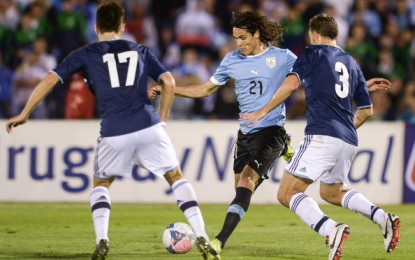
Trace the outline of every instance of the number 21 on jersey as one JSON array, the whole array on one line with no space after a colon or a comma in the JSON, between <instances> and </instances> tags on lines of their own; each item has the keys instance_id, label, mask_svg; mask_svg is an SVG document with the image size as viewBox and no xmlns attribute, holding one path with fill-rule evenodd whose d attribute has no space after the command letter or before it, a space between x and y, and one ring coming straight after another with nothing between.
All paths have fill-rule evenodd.
<instances>
[{"instance_id":1,"label":"number 21 on jersey","mask_svg":"<svg viewBox=\"0 0 415 260\"><path fill-rule=\"evenodd\" d=\"M135 51L125 51L127 52L118 53L117 56L119 63L124 63L129 62L128 67L127 76L125 86L132 86L134 83L136 72L138 60L138 53ZM119 76L117 68L117 64L114 53L108 53L103 56L103 63L107 63L108 67L111 85L112 88L116 88L120 87L120 83Z\"/></svg>"}]
</instances>

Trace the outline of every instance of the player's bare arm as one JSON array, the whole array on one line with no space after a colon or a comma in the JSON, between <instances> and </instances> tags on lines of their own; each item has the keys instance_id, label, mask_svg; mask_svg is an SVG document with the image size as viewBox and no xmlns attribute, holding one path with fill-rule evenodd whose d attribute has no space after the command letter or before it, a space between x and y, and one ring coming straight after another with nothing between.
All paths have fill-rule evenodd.
<instances>
[{"instance_id":1,"label":"player's bare arm","mask_svg":"<svg viewBox=\"0 0 415 260\"><path fill-rule=\"evenodd\" d=\"M359 109L357 110L354 116L354 120L353 122L354 126L356 129L360 127L363 123L371 117L373 113L373 108L371 107L367 108L365 108Z\"/></svg>"},{"instance_id":2,"label":"player's bare arm","mask_svg":"<svg viewBox=\"0 0 415 260\"><path fill-rule=\"evenodd\" d=\"M38 84L32 93L28 101L23 109L20 114L10 119L9 120L6 125L6 129L8 133L12 133L12 128L26 123L30 115L34 109L45 97L52 89L55 86L59 79L54 73L50 73L41 81Z\"/></svg>"},{"instance_id":3,"label":"player's bare arm","mask_svg":"<svg viewBox=\"0 0 415 260\"><path fill-rule=\"evenodd\" d=\"M212 81L209 80L204 83L200 84L196 84L188 86L182 87L177 87L175 91L175 95L178 96L192 98L200 98L209 96L213 94L219 87L219 86L214 84Z\"/></svg>"},{"instance_id":4,"label":"player's bare arm","mask_svg":"<svg viewBox=\"0 0 415 260\"><path fill-rule=\"evenodd\" d=\"M368 90L369 91L371 92L379 90L387 90L390 88L391 84L392 83L388 80L383 78L373 78L371 79L366 81L366 83Z\"/></svg>"},{"instance_id":5,"label":"player's bare arm","mask_svg":"<svg viewBox=\"0 0 415 260\"><path fill-rule=\"evenodd\" d=\"M159 113L161 121L162 121L166 122L168 118L171 106L173 102L174 98L175 85L175 81L173 77L170 73L165 73L165 74L161 76L161 79L160 77L162 92L161 90L160 108Z\"/></svg>"},{"instance_id":6,"label":"player's bare arm","mask_svg":"<svg viewBox=\"0 0 415 260\"><path fill-rule=\"evenodd\" d=\"M252 113L240 113L239 121L243 121L243 124L247 124L252 123L253 126L255 126L259 120L266 116L266 115L276 107L283 103L287 98L293 94L295 90L299 87L300 83L296 75L289 75L283 82L278 90L270 101L266 106L259 110Z\"/></svg>"},{"instance_id":7,"label":"player's bare arm","mask_svg":"<svg viewBox=\"0 0 415 260\"><path fill-rule=\"evenodd\" d=\"M204 83L200 84L196 84L187 86L179 86L175 88L175 94L176 96L192 98L200 98L209 96L213 94L220 86L216 85L212 82L209 80ZM162 90L161 86L154 86L149 89L149 96L151 97L161 93L163 91Z\"/></svg>"}]
</instances>

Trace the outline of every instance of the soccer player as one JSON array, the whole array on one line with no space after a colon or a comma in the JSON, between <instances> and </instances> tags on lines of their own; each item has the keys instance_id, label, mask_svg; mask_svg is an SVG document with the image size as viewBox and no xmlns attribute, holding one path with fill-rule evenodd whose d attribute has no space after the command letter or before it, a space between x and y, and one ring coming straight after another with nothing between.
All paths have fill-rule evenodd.
<instances>
[{"instance_id":1,"label":"soccer player","mask_svg":"<svg viewBox=\"0 0 415 260\"><path fill-rule=\"evenodd\" d=\"M240 110L244 113L254 112L269 101L292 68L297 57L290 50L278 48L277 44L281 40L284 31L278 22L272 20L256 12L249 11L245 12L234 12L232 17L233 35L239 50L227 54L212 77L205 83L175 88L175 94L182 97L199 98L211 95L222 86L231 78L235 79L235 89ZM234 153L234 168L236 194L228 209L222 229L218 235L210 242L217 252L221 252L230 236L249 208L252 195L264 179L268 178L267 173L281 155L288 159L293 154L284 126L286 117L284 104L282 103L254 127L241 124Z\"/></svg>"},{"instance_id":2,"label":"soccer player","mask_svg":"<svg viewBox=\"0 0 415 260\"><path fill-rule=\"evenodd\" d=\"M370 219L375 223L379 225L384 239L384 245L386 252L391 252L398 246L400 222L399 217L386 212L372 203L357 191L343 188L349 184L347 177L351 164L357 152L358 139L356 131L372 114L372 105L366 85L369 84L369 90L382 89L382 83L373 78L366 83L360 68L354 59L337 46L336 41L338 31L335 19L325 14L314 16L310 21L308 34L311 45L304 49L295 63L292 71L287 77L269 103L261 109L253 113L242 113L240 119L244 124L255 125L272 110L279 105L297 89L301 82L304 82L307 105L307 122L304 138L286 167L278 193L278 199L282 205L290 209L296 214L309 226L325 238L329 247L329 259L339 259L342 254L342 246L349 235L349 225L337 223L323 213L316 202L304 193L309 185L320 178L320 195L326 201L332 204L346 208ZM358 109L354 114L352 104L353 100L357 103Z\"/></svg>"},{"instance_id":3,"label":"soccer player","mask_svg":"<svg viewBox=\"0 0 415 260\"><path fill-rule=\"evenodd\" d=\"M109 189L116 176L130 177L133 163L138 164L160 177L164 177L171 187L176 198L178 206L183 212L196 235L196 244L205 259L220 259L219 255L211 246L204 227L204 222L193 187L183 176L172 144L164 128L174 96L175 81L171 75L149 49L142 45L127 41L120 38L124 30L124 9L117 1L106 1L97 9L96 28L99 42L91 44L77 50L71 54L38 84L27 103L20 114L10 119L7 123L7 132L11 132L12 128L25 123L36 106L51 90L59 80L63 82L68 76L77 71L81 71L86 78L91 89L95 94L99 102L102 115L101 129L97 144L94 173L94 186L90 194L90 203L96 237L96 246L91 259L105 259L109 249L108 229L111 205ZM148 75L159 82L163 89L159 114L155 110L147 94L147 85Z\"/></svg>"}]
</instances>

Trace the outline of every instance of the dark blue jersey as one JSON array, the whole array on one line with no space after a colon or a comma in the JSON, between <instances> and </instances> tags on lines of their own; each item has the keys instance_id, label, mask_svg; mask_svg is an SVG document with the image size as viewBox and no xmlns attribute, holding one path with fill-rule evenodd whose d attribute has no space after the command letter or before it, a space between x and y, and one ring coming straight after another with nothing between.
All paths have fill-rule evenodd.
<instances>
[{"instance_id":1,"label":"dark blue jersey","mask_svg":"<svg viewBox=\"0 0 415 260\"><path fill-rule=\"evenodd\" d=\"M81 71L85 77L91 90L95 95L98 101L101 114L103 118L101 122L101 135L105 137L125 134L137 131L148 127L160 122L159 116L155 110L147 94L147 86L148 76L152 77L154 80L159 81L160 76L166 72L165 68L149 49L142 45L124 40L115 40L111 41L104 41L91 44L79 49L68 56L54 71L61 81L76 71Z\"/></svg>"},{"instance_id":2,"label":"dark blue jersey","mask_svg":"<svg viewBox=\"0 0 415 260\"><path fill-rule=\"evenodd\" d=\"M358 142L357 134L353 122L354 117L353 108L353 102L354 100L359 108L366 108L372 106L365 79L359 66L355 60L349 55L339 48L333 46L323 45L314 45L306 47L299 56L294 65L291 73L296 75L304 84L306 94L307 112L307 125L305 131L305 135L326 135L341 139L346 142L357 146Z\"/></svg>"}]
</instances>

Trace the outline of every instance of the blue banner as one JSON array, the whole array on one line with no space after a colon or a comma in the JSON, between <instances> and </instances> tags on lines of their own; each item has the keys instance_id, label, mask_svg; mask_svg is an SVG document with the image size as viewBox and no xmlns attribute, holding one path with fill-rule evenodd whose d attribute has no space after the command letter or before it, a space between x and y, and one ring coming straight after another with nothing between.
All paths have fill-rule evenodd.
<instances>
[{"instance_id":1,"label":"blue banner","mask_svg":"<svg viewBox=\"0 0 415 260\"><path fill-rule=\"evenodd\" d=\"M405 203L415 203L415 125L406 125L404 148L404 180L403 201Z\"/></svg>"}]
</instances>

